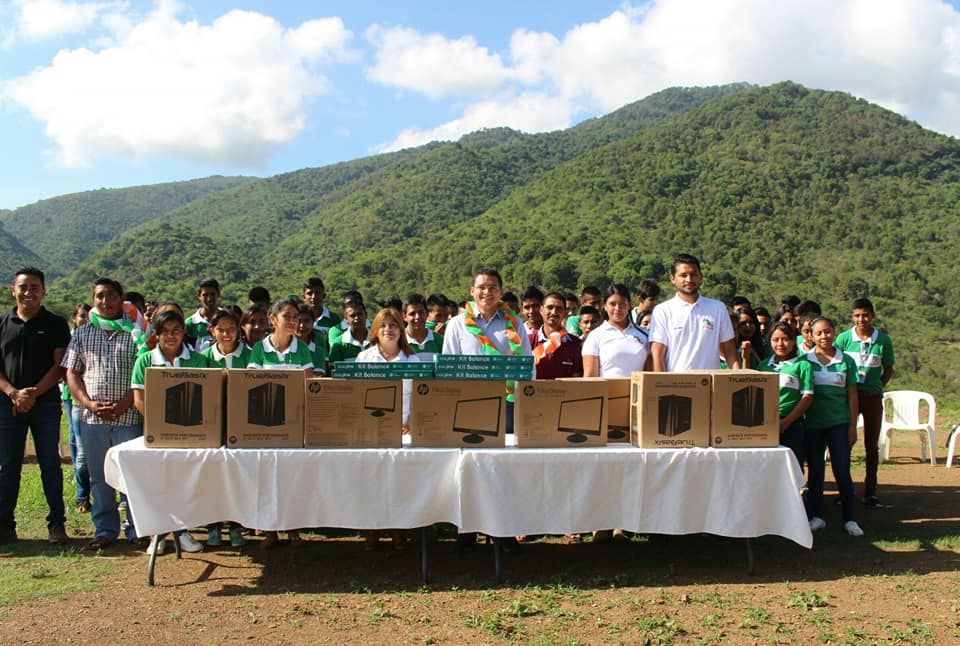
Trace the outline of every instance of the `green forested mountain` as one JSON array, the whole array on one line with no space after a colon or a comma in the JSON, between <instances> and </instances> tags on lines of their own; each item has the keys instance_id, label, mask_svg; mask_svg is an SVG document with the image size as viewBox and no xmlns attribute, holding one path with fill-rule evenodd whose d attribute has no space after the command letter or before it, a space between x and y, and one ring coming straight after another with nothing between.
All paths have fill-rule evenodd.
<instances>
[{"instance_id":1,"label":"green forested mountain","mask_svg":"<svg viewBox=\"0 0 960 646\"><path fill-rule=\"evenodd\" d=\"M108 242L124 231L155 218L204 195L224 190L248 182L251 178L237 177L210 177L203 179L121 189L102 189L43 200L28 206L0 213L0 222L9 234L15 236L24 247L41 259L44 270L51 275L61 275L71 270L80 262L98 251ZM13 264L23 264L18 258Z\"/></svg>"},{"instance_id":2,"label":"green forested mountain","mask_svg":"<svg viewBox=\"0 0 960 646\"><path fill-rule=\"evenodd\" d=\"M276 294L295 293L306 275L324 275L331 297L348 288L359 288L371 299L417 290L463 298L473 268L482 264L498 266L514 290L530 284L567 289L614 280L630 284L647 275L665 280L671 257L680 250L695 253L704 260L706 294L726 299L739 292L772 309L786 292L821 301L827 313L846 321L851 298L869 295L898 345L898 386L913 385L960 399L954 367L960 359L960 335L948 324L960 317L960 301L952 265L960 246L960 141L925 130L893 113L843 93L819 91L784 82L764 89L741 85L701 90L669 90L599 119L559 132L529 136L506 129L485 130L459 140L255 181L192 201L159 220L132 228L76 267L50 291L65 302L84 295L95 275L107 273L153 297L174 297L192 304L195 281L208 273L225 281L227 300L240 301L250 285L264 284Z\"/></svg>"},{"instance_id":3,"label":"green forested mountain","mask_svg":"<svg viewBox=\"0 0 960 646\"><path fill-rule=\"evenodd\" d=\"M7 232L4 228L0 223L0 275L10 278L13 272L19 268L25 266L39 266L42 264L40 259L28 249L18 240Z\"/></svg>"}]
</instances>

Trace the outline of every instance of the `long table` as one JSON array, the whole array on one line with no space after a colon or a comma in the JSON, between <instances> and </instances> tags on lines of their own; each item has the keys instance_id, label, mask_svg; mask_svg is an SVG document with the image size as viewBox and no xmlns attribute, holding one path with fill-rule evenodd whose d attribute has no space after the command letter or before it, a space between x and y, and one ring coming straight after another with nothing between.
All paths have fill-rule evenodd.
<instances>
[{"instance_id":1,"label":"long table","mask_svg":"<svg viewBox=\"0 0 960 646\"><path fill-rule=\"evenodd\" d=\"M263 531L308 527L337 527L361 529L418 528L446 521L462 529L503 537L525 534L564 534L614 527L642 533L673 534L707 533L741 539L776 534L809 549L813 542L801 497L804 476L791 451L782 447L758 449L643 449L621 444L600 448L530 449L511 447L500 449L168 449L146 448L141 437L109 449L105 466L107 482L128 495L130 512L140 535L154 535L228 519Z\"/></svg>"}]
</instances>

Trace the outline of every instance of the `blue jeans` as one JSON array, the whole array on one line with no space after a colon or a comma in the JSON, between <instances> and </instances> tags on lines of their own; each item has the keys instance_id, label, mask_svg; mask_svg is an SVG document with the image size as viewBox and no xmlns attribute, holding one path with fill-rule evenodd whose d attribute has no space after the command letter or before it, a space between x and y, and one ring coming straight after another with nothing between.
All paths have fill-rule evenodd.
<instances>
[{"instance_id":1,"label":"blue jeans","mask_svg":"<svg viewBox=\"0 0 960 646\"><path fill-rule=\"evenodd\" d=\"M63 411L68 423L69 435L69 444L76 488L76 502L87 501L90 497L90 479L86 464L86 458L77 428L78 411L74 410L72 400L63 401Z\"/></svg>"},{"instance_id":2,"label":"blue jeans","mask_svg":"<svg viewBox=\"0 0 960 646\"><path fill-rule=\"evenodd\" d=\"M798 461L803 472L805 453L804 449L805 437L805 424L802 417L780 434L780 445L791 449L795 455Z\"/></svg>"},{"instance_id":3,"label":"blue jeans","mask_svg":"<svg viewBox=\"0 0 960 646\"><path fill-rule=\"evenodd\" d=\"M120 532L120 517L118 509L116 491L105 481L104 468L106 453L111 447L142 435L142 425L122 426L106 424L89 424L78 419L77 423L80 439L86 456L93 498L92 505L92 518L95 529L95 536L116 540ZM127 537L130 541L135 539L135 530L131 523Z\"/></svg>"},{"instance_id":4,"label":"blue jeans","mask_svg":"<svg viewBox=\"0 0 960 646\"><path fill-rule=\"evenodd\" d=\"M37 402L29 412L14 415L11 405L0 405L0 528L15 529L16 524L14 516L20 488L22 466L28 427L32 434L41 476L41 481L49 512L46 518L48 528L66 523L63 496L63 483L59 450L60 428L60 405L58 401Z\"/></svg>"},{"instance_id":5,"label":"blue jeans","mask_svg":"<svg viewBox=\"0 0 960 646\"><path fill-rule=\"evenodd\" d=\"M809 472L809 478L806 505L808 517L824 517L823 497L825 470L824 449L828 447L834 477L837 484L842 504L844 522L854 520L854 488L850 472L850 462L851 450L848 439L849 424L845 423L823 429L807 429L805 433L805 449Z\"/></svg>"}]
</instances>

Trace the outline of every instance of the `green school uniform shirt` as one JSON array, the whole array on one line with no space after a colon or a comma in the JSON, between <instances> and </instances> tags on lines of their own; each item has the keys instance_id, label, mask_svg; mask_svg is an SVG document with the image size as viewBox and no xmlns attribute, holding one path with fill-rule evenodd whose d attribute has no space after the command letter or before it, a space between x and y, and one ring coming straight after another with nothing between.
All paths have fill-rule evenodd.
<instances>
[{"instance_id":1,"label":"green school uniform shirt","mask_svg":"<svg viewBox=\"0 0 960 646\"><path fill-rule=\"evenodd\" d=\"M131 389L145 389L145 372L147 367L194 368L206 368L211 367L206 357L184 345L181 352L172 363L166 360L159 348L154 349L141 355L137 358L132 372L131 383Z\"/></svg>"},{"instance_id":2,"label":"green school uniform shirt","mask_svg":"<svg viewBox=\"0 0 960 646\"><path fill-rule=\"evenodd\" d=\"M311 354L314 370L320 372L326 373L326 365L328 356L328 352L325 335L319 334L315 334L315 338L320 339L311 342L307 344Z\"/></svg>"},{"instance_id":3,"label":"green school uniform shirt","mask_svg":"<svg viewBox=\"0 0 960 646\"><path fill-rule=\"evenodd\" d=\"M243 343L239 343L236 349L232 353L225 355L220 352L215 343L203 351L202 353L208 360L210 367L232 369L245 369L249 363L251 352L251 348Z\"/></svg>"},{"instance_id":4,"label":"green school uniform shirt","mask_svg":"<svg viewBox=\"0 0 960 646\"><path fill-rule=\"evenodd\" d=\"M369 336L361 342L356 341L348 328L332 343L328 357L330 362L354 360L360 352L370 346L369 340Z\"/></svg>"},{"instance_id":5,"label":"green school uniform shirt","mask_svg":"<svg viewBox=\"0 0 960 646\"><path fill-rule=\"evenodd\" d=\"M822 365L815 355L815 350L805 354L805 360L811 365L814 387L814 400L805 417L809 429L823 429L850 422L850 415L847 388L857 384L857 367L854 361L837 348L834 356L826 366Z\"/></svg>"},{"instance_id":6,"label":"green school uniform shirt","mask_svg":"<svg viewBox=\"0 0 960 646\"><path fill-rule=\"evenodd\" d=\"M341 317L337 314L332 312L324 306L324 309L320 317L315 320L313 327L316 332L321 332L326 335L330 329L338 327L341 323Z\"/></svg>"},{"instance_id":7,"label":"green school uniform shirt","mask_svg":"<svg viewBox=\"0 0 960 646\"><path fill-rule=\"evenodd\" d=\"M775 364L774 356L760 363L759 371L774 372L779 373L779 414L781 418L785 417L790 414L801 400L803 395L814 394L812 371L808 361L801 357L797 356Z\"/></svg>"},{"instance_id":8,"label":"green school uniform shirt","mask_svg":"<svg viewBox=\"0 0 960 646\"><path fill-rule=\"evenodd\" d=\"M196 339L197 347L201 347L206 348L212 340L210 337L208 320L203 317L202 310L198 309L193 315L186 319L185 324L185 336Z\"/></svg>"},{"instance_id":9,"label":"green school uniform shirt","mask_svg":"<svg viewBox=\"0 0 960 646\"><path fill-rule=\"evenodd\" d=\"M443 339L443 335L432 330L428 329L427 334L422 344L418 344L413 337L408 334L406 336L409 345L420 361L433 361L437 355L442 354Z\"/></svg>"},{"instance_id":10,"label":"green school uniform shirt","mask_svg":"<svg viewBox=\"0 0 960 646\"><path fill-rule=\"evenodd\" d=\"M291 343L286 352L281 353L272 345L269 334L252 348L247 368L262 369L300 369L313 368L312 357L308 346L297 338L293 336Z\"/></svg>"},{"instance_id":11,"label":"green school uniform shirt","mask_svg":"<svg viewBox=\"0 0 960 646\"><path fill-rule=\"evenodd\" d=\"M887 334L874 328L870 338L865 341L860 339L853 328L844 331L835 339L835 346L840 349L856 363L858 371L858 390L865 393L882 394L883 388L881 377L885 367L893 366L895 362L892 340Z\"/></svg>"}]
</instances>

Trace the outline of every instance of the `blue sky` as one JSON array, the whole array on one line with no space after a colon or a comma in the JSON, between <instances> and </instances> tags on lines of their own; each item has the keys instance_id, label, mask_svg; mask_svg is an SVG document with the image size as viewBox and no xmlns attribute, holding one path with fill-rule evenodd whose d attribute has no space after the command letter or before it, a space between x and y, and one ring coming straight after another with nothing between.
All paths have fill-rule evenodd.
<instances>
[{"instance_id":1,"label":"blue sky","mask_svg":"<svg viewBox=\"0 0 960 646\"><path fill-rule=\"evenodd\" d=\"M528 132L563 128L670 86L709 85L739 81L767 84L789 79L813 87L847 91L911 117L930 129L960 135L960 15L955 5L933 0L657 0L635 3L572 0L466 3L397 0L387 3L92 0L0 0L0 208L13 208L65 193L231 174L263 176L342 161L439 139L451 140L478 128L504 125Z\"/></svg>"}]
</instances>

